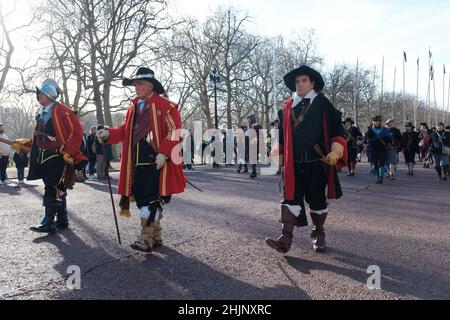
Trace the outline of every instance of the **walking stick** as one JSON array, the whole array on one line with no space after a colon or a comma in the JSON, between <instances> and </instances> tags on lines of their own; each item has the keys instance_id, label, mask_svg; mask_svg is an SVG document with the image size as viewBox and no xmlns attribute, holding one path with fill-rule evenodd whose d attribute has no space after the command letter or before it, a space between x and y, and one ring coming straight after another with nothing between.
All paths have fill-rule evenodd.
<instances>
[{"instance_id":1,"label":"walking stick","mask_svg":"<svg viewBox=\"0 0 450 320\"><path fill-rule=\"evenodd\" d=\"M109 164L107 160L106 150L105 145L106 144L102 143L102 147L104 156L104 160L106 171L106 175L109 187L109 191L110 193L113 212L115 223L118 239L119 245L121 245L121 239L120 234L117 217L115 205L113 195L111 181L109 173Z\"/></svg>"}]
</instances>

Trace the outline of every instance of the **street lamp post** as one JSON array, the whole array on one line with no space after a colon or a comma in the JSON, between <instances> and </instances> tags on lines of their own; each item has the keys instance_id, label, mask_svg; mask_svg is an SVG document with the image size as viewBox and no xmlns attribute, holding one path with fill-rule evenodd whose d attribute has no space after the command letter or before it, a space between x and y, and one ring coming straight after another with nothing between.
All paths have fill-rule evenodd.
<instances>
[{"instance_id":1,"label":"street lamp post","mask_svg":"<svg viewBox=\"0 0 450 320\"><path fill-rule=\"evenodd\" d=\"M217 89L219 82L220 84L221 79L216 68L215 68L210 76L210 81L211 83L214 87L215 105L215 129L218 129L218 120L217 101Z\"/></svg>"}]
</instances>

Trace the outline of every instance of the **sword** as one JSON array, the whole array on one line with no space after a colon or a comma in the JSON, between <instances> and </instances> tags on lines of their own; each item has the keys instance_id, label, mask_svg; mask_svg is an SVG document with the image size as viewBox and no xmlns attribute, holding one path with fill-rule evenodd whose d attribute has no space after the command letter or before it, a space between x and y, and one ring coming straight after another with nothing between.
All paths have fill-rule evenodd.
<instances>
[{"instance_id":1,"label":"sword","mask_svg":"<svg viewBox=\"0 0 450 320\"><path fill-rule=\"evenodd\" d=\"M204 191L197 187L188 180L186 180L187 183L197 190L201 192L205 192Z\"/></svg>"},{"instance_id":2,"label":"sword","mask_svg":"<svg viewBox=\"0 0 450 320\"><path fill-rule=\"evenodd\" d=\"M8 140L0 137L0 142L4 143L11 146L16 142L9 140ZM31 151L31 148L21 145L20 146L21 151L28 153Z\"/></svg>"}]
</instances>

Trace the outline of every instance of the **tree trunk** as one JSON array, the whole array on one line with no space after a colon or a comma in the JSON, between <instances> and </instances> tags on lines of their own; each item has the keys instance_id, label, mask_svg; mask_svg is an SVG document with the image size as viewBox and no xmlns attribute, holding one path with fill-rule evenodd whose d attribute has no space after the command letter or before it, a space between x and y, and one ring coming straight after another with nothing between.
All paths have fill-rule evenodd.
<instances>
[{"instance_id":1,"label":"tree trunk","mask_svg":"<svg viewBox=\"0 0 450 320\"><path fill-rule=\"evenodd\" d=\"M201 92L201 96L202 108L203 108L206 120L206 122L208 129L212 129L214 127L212 121L210 108L209 103L209 98L207 90L206 85L202 84Z\"/></svg>"}]
</instances>

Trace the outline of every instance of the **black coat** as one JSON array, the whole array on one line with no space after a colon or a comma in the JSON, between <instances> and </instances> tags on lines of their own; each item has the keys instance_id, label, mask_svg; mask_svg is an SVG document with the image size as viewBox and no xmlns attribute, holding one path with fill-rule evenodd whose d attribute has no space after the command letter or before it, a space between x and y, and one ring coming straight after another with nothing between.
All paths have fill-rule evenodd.
<instances>
[{"instance_id":1,"label":"black coat","mask_svg":"<svg viewBox=\"0 0 450 320\"><path fill-rule=\"evenodd\" d=\"M87 147L88 157L89 161L95 161L96 159L96 146L97 146L96 142L97 140L95 134L93 136L92 134L88 136L87 141Z\"/></svg>"},{"instance_id":2,"label":"black coat","mask_svg":"<svg viewBox=\"0 0 450 320\"><path fill-rule=\"evenodd\" d=\"M432 153L437 154L442 154L443 145L447 147L450 147L450 133L445 131L443 132L436 132L431 135L432 142L431 149Z\"/></svg>"},{"instance_id":3,"label":"black coat","mask_svg":"<svg viewBox=\"0 0 450 320\"><path fill-rule=\"evenodd\" d=\"M397 148L400 147L403 138L400 130L396 128L390 128L389 130L392 136L392 145Z\"/></svg>"},{"instance_id":4,"label":"black coat","mask_svg":"<svg viewBox=\"0 0 450 320\"><path fill-rule=\"evenodd\" d=\"M360 140L363 136L361 132L357 127L354 126L349 129L351 130L347 130L347 136L346 134L347 143L349 151L352 149L357 149L357 142L359 138Z\"/></svg>"},{"instance_id":5,"label":"black coat","mask_svg":"<svg viewBox=\"0 0 450 320\"><path fill-rule=\"evenodd\" d=\"M420 143L419 135L417 132L413 131L411 132L405 132L403 133L400 147L400 151L403 150L403 152L413 154L417 153L419 149L419 141Z\"/></svg>"}]
</instances>

